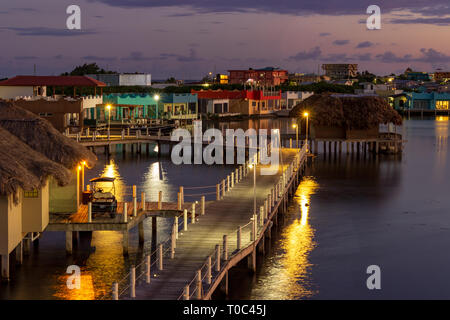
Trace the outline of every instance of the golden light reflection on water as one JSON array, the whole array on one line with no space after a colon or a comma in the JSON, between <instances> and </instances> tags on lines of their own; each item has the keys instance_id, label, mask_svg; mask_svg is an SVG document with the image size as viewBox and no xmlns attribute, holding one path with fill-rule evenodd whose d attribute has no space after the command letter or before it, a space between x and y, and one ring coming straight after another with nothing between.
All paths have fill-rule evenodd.
<instances>
[{"instance_id":1,"label":"golden light reflection on water","mask_svg":"<svg viewBox=\"0 0 450 320\"><path fill-rule=\"evenodd\" d=\"M449 116L438 116L436 119L435 125L436 147L437 155L436 159L437 163L437 168L440 170L445 169L448 146L449 122Z\"/></svg>"},{"instance_id":2,"label":"golden light reflection on water","mask_svg":"<svg viewBox=\"0 0 450 320\"><path fill-rule=\"evenodd\" d=\"M126 187L122 177L120 176L118 165L111 159L109 164L105 165L105 166L101 175L102 177L106 177L115 178L114 184L115 190L114 194L118 201L123 201L126 194ZM109 190L111 187L111 183L98 183L98 186L104 189L105 192L113 192Z\"/></svg>"},{"instance_id":3,"label":"golden light reflection on water","mask_svg":"<svg viewBox=\"0 0 450 320\"><path fill-rule=\"evenodd\" d=\"M271 266L267 273L261 276L257 284L252 291L251 299L264 299L283 300L300 299L309 297L315 294L311 281L310 274L310 269L312 265L309 261L309 255L316 245L314 241L314 235L315 231L311 226L309 222L309 216L311 201L311 195L315 193L319 185L311 178L305 178L301 183L296 192L294 209L297 216L292 223L283 230L280 241L280 248L281 252L277 255L269 259L268 264Z\"/></svg>"},{"instance_id":4,"label":"golden light reflection on water","mask_svg":"<svg viewBox=\"0 0 450 320\"><path fill-rule=\"evenodd\" d=\"M120 279L126 274L127 263L122 253L122 234L114 231L97 231L92 233L91 247L95 248L95 253L89 255L83 266L80 266L81 270L81 274L80 289L69 289L67 286L67 280L70 274L64 274L57 277L57 285L54 296L59 299L70 300L91 300L98 299L109 292L113 281ZM74 264L78 263L75 260Z\"/></svg>"}]
</instances>

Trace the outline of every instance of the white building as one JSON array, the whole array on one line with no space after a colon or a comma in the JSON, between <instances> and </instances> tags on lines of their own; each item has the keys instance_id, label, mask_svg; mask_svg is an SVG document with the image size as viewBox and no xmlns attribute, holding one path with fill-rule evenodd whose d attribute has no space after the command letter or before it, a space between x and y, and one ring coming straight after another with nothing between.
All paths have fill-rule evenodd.
<instances>
[{"instance_id":1,"label":"white building","mask_svg":"<svg viewBox=\"0 0 450 320\"><path fill-rule=\"evenodd\" d=\"M107 84L107 86L151 86L151 74L91 74L87 76Z\"/></svg>"},{"instance_id":2,"label":"white building","mask_svg":"<svg viewBox=\"0 0 450 320\"><path fill-rule=\"evenodd\" d=\"M296 105L307 98L313 95L314 93L315 92L297 91L287 91L282 93L282 99L281 101L282 107L280 108L290 110Z\"/></svg>"}]
</instances>

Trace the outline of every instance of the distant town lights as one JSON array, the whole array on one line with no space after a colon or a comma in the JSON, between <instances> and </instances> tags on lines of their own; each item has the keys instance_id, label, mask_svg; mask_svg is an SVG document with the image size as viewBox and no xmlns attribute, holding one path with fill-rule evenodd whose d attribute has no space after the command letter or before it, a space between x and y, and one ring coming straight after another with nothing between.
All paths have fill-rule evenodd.
<instances>
[{"instance_id":1,"label":"distant town lights","mask_svg":"<svg viewBox=\"0 0 450 320\"><path fill-rule=\"evenodd\" d=\"M157 101L160 99L160 96L156 94L154 97L154 100Z\"/></svg>"},{"instance_id":2,"label":"distant town lights","mask_svg":"<svg viewBox=\"0 0 450 320\"><path fill-rule=\"evenodd\" d=\"M298 125L294 124L293 123L292 128L296 129L294 128L297 128L297 126Z\"/></svg>"},{"instance_id":3,"label":"distant town lights","mask_svg":"<svg viewBox=\"0 0 450 320\"><path fill-rule=\"evenodd\" d=\"M308 117L309 113L307 112L306 111L303 115L305 116L303 117Z\"/></svg>"}]
</instances>

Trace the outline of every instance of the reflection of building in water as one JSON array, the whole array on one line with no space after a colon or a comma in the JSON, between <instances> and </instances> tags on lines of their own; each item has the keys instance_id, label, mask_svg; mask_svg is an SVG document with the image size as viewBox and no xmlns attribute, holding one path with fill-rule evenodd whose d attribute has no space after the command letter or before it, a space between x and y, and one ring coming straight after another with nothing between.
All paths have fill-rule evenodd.
<instances>
[{"instance_id":1,"label":"reflection of building in water","mask_svg":"<svg viewBox=\"0 0 450 320\"><path fill-rule=\"evenodd\" d=\"M279 264L273 264L266 275L262 276L259 280L264 285L258 285L259 290L253 290L251 299L259 299L259 298L279 300L280 299L297 299L311 297L315 292L311 286L310 272L311 265L309 258L311 252L316 245L314 241L314 235L315 231L311 226L308 219L311 196L319 186L312 178L305 178L298 187L294 201L296 201L295 211L296 219L283 231L281 241L281 248L282 252Z\"/></svg>"},{"instance_id":2,"label":"reflection of building in water","mask_svg":"<svg viewBox=\"0 0 450 320\"><path fill-rule=\"evenodd\" d=\"M67 282L70 276L69 274L58 277L59 286L56 290L55 297L60 299L67 300L95 300L95 295L93 281L91 274L86 274L86 270L81 270L80 279L80 289L67 289Z\"/></svg>"},{"instance_id":3,"label":"reflection of building in water","mask_svg":"<svg viewBox=\"0 0 450 320\"><path fill-rule=\"evenodd\" d=\"M168 181L164 179L164 172L162 166L162 162L152 162L148 168L146 173L144 175L143 191L146 193L146 197L148 201L158 201L158 195L159 191L162 191L163 201L169 201L167 198L170 192L169 183Z\"/></svg>"},{"instance_id":4,"label":"reflection of building in water","mask_svg":"<svg viewBox=\"0 0 450 320\"><path fill-rule=\"evenodd\" d=\"M437 162L438 167L445 165L446 158L448 146L449 121L449 116L439 116L436 118L435 129L436 142Z\"/></svg>"}]
</instances>

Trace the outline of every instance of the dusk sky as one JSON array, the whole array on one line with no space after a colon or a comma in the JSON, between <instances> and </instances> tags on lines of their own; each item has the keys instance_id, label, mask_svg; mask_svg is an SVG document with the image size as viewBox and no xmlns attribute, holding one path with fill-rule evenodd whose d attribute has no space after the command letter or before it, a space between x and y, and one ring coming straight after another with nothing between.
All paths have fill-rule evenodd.
<instances>
[{"instance_id":1,"label":"dusk sky","mask_svg":"<svg viewBox=\"0 0 450 320\"><path fill-rule=\"evenodd\" d=\"M408 67L422 71L432 72L437 68L450 69L450 4L448 0L392 0L388 1L356 0L245 0L76 0L72 1L60 0L0 0L0 78L23 74L32 74L35 63L38 75L57 74L72 70L77 64L97 62L101 67L120 72L144 72L152 74L153 79L164 79L171 76L182 79L198 79L209 72L225 72L229 69L273 66L285 68L292 72L316 72L320 63L359 63L359 70L368 70L379 75L402 72ZM380 6L382 14L382 30L370 30L366 29L367 7L372 4ZM66 9L71 3L81 7L81 31L66 29Z\"/></svg>"}]
</instances>

